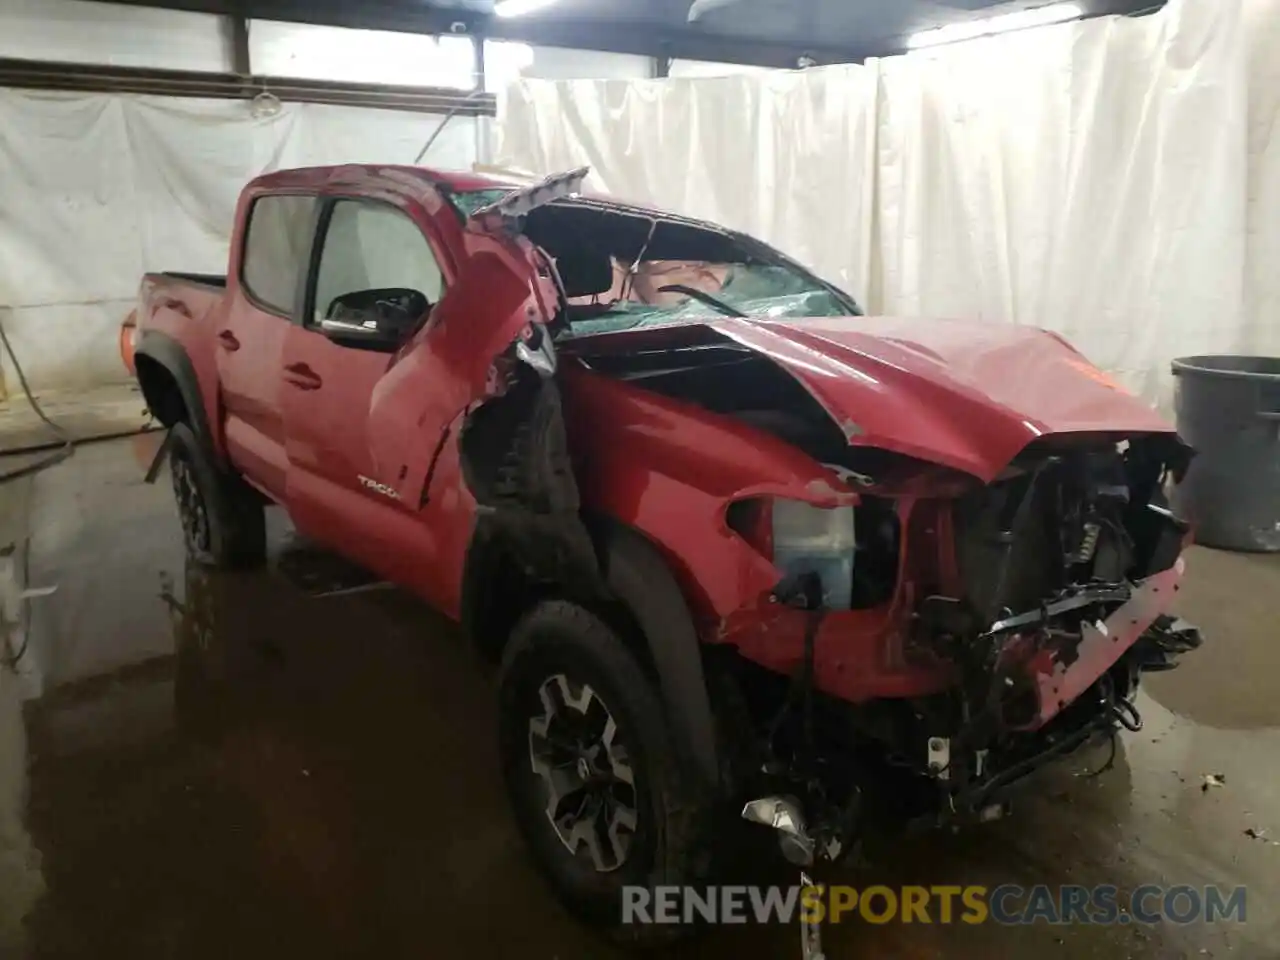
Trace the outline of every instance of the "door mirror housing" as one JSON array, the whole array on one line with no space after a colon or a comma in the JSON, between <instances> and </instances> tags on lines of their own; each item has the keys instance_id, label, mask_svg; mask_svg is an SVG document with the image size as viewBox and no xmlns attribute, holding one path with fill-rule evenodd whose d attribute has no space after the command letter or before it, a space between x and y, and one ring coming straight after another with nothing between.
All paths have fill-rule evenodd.
<instances>
[{"instance_id":1,"label":"door mirror housing","mask_svg":"<svg viewBox=\"0 0 1280 960\"><path fill-rule=\"evenodd\" d=\"M407 288L381 288L351 292L333 300L319 326L319 332L340 345L376 350L394 351L416 330L430 309L430 304L425 295L419 291Z\"/></svg>"}]
</instances>

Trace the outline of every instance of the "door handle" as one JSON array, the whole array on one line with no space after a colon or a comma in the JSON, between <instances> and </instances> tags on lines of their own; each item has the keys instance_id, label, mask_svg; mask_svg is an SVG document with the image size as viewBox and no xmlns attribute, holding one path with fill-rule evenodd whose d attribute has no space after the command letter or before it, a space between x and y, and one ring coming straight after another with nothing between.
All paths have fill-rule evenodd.
<instances>
[{"instance_id":1,"label":"door handle","mask_svg":"<svg viewBox=\"0 0 1280 960\"><path fill-rule=\"evenodd\" d=\"M316 390L322 386L322 379L305 363L300 362L288 365L284 368L286 375L285 380L294 386L306 390Z\"/></svg>"},{"instance_id":2,"label":"door handle","mask_svg":"<svg viewBox=\"0 0 1280 960\"><path fill-rule=\"evenodd\" d=\"M229 330L223 330L218 333L218 338L222 346L229 351L234 351L240 349L240 343L233 333Z\"/></svg>"}]
</instances>

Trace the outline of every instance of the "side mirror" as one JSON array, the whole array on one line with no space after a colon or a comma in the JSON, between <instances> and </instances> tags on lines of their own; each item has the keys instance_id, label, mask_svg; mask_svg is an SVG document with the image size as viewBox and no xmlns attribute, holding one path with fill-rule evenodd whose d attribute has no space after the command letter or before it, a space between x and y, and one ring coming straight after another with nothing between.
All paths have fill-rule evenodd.
<instances>
[{"instance_id":1,"label":"side mirror","mask_svg":"<svg viewBox=\"0 0 1280 960\"><path fill-rule=\"evenodd\" d=\"M431 307L425 295L418 291L406 288L386 288L358 291L336 298L329 306L326 316L319 324L319 331L333 341L348 346L389 351L397 349L417 328Z\"/></svg>"}]
</instances>

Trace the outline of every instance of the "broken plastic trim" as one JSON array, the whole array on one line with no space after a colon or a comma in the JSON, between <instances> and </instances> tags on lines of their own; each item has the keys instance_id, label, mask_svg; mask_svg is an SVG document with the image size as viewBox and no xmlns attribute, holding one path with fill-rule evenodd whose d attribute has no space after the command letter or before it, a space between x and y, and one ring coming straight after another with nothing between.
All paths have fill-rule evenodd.
<instances>
[{"instance_id":1,"label":"broken plastic trim","mask_svg":"<svg viewBox=\"0 0 1280 960\"><path fill-rule=\"evenodd\" d=\"M465 420L459 440L462 470L465 482L480 506L494 509L515 508L538 514L576 513L579 506L578 488L570 468L560 394L553 377L542 373L554 364L542 351L534 351L534 363L520 363L505 391L482 402Z\"/></svg>"},{"instance_id":2,"label":"broken plastic trim","mask_svg":"<svg viewBox=\"0 0 1280 960\"><path fill-rule=\"evenodd\" d=\"M1133 591L1129 585L1088 587L1081 589L1062 599L1046 604L1041 608L1003 619L994 623L983 636L990 637L1045 622L1056 616L1099 603L1123 603L1131 597Z\"/></svg>"},{"instance_id":3,"label":"broken plastic trim","mask_svg":"<svg viewBox=\"0 0 1280 960\"><path fill-rule=\"evenodd\" d=\"M580 494L570 459L561 396L555 378L557 363L553 342L543 326L534 323L495 363L496 372L509 371L506 382L493 384L491 394L465 418L458 442L463 479L476 501L489 535L497 534L523 568L548 583L597 584L600 571L593 543L580 514Z\"/></svg>"},{"instance_id":4,"label":"broken plastic trim","mask_svg":"<svg viewBox=\"0 0 1280 960\"><path fill-rule=\"evenodd\" d=\"M517 189L495 202L479 208L471 215L470 219L480 221L493 216L506 220L515 220L548 203L581 193L584 180L591 170L585 166L567 172L553 175L529 186Z\"/></svg>"}]
</instances>

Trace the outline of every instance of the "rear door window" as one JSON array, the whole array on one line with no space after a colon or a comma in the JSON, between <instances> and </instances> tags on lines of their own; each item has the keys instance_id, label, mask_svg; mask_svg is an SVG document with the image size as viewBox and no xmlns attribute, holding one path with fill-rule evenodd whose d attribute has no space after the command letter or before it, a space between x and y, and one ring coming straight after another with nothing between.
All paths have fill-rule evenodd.
<instances>
[{"instance_id":1,"label":"rear door window","mask_svg":"<svg viewBox=\"0 0 1280 960\"><path fill-rule=\"evenodd\" d=\"M259 197L251 208L245 238L241 274L242 285L251 298L266 310L285 316L292 315L297 293L298 279L309 251L313 232L313 215L317 200L314 196L282 195Z\"/></svg>"}]
</instances>

